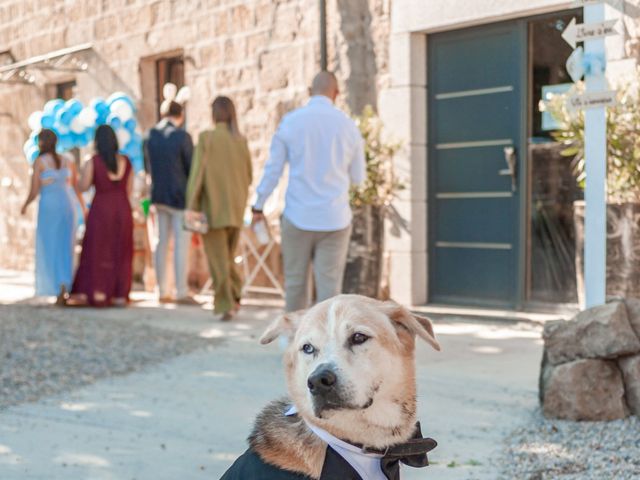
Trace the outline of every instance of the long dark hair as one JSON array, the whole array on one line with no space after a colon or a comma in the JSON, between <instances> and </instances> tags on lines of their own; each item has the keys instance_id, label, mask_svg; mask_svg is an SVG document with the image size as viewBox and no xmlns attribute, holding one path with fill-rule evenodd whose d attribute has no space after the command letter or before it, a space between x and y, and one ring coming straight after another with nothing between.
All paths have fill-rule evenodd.
<instances>
[{"instance_id":1,"label":"long dark hair","mask_svg":"<svg viewBox=\"0 0 640 480\"><path fill-rule=\"evenodd\" d=\"M38 135L38 141L40 153L39 155L41 156L47 153L52 155L55 163L56 169L60 169L62 165L62 162L60 157L56 151L57 141L57 137L54 131L50 129L42 129Z\"/></svg>"},{"instance_id":2,"label":"long dark hair","mask_svg":"<svg viewBox=\"0 0 640 480\"><path fill-rule=\"evenodd\" d=\"M216 123L226 123L232 135L239 138L241 135L238 126L235 107L231 99L225 96L218 96L212 104L212 112L213 118Z\"/></svg>"},{"instance_id":3,"label":"long dark hair","mask_svg":"<svg viewBox=\"0 0 640 480\"><path fill-rule=\"evenodd\" d=\"M109 171L113 173L117 173L118 169L117 159L116 155L119 149L117 137L113 129L108 125L100 125L95 132L95 149L97 154L99 155Z\"/></svg>"}]
</instances>

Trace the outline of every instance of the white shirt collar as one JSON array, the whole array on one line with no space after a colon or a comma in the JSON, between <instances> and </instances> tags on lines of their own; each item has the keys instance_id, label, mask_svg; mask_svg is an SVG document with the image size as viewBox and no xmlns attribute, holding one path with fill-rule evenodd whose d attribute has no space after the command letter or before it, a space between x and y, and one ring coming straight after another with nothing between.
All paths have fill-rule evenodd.
<instances>
[{"instance_id":1,"label":"white shirt collar","mask_svg":"<svg viewBox=\"0 0 640 480\"><path fill-rule=\"evenodd\" d=\"M323 95L313 95L309 100L308 104L325 104L330 106L334 106L333 102L327 97Z\"/></svg>"},{"instance_id":2,"label":"white shirt collar","mask_svg":"<svg viewBox=\"0 0 640 480\"><path fill-rule=\"evenodd\" d=\"M361 477L366 480L387 480L387 478L381 470L380 461L383 455L371 453L364 453L361 448L339 439L323 429L309 422L303 418L308 427L322 440L326 443L352 466ZM285 414L287 417L299 413L294 404Z\"/></svg>"}]
</instances>

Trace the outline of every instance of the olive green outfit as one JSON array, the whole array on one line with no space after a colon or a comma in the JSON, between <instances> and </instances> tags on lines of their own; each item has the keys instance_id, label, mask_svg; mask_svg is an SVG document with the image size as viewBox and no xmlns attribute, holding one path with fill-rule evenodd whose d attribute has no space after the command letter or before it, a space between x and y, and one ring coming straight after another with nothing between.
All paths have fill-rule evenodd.
<instances>
[{"instance_id":1,"label":"olive green outfit","mask_svg":"<svg viewBox=\"0 0 640 480\"><path fill-rule=\"evenodd\" d=\"M201 133L195 151L187 189L187 209L205 212L209 225L209 231L202 238L215 293L214 302L214 313L224 313L230 311L241 298L242 280L234 261L235 254L240 235L249 189L252 179L252 170L250 154L246 140L242 137L236 137L231 134L226 124L217 124L215 130L208 130Z\"/></svg>"}]
</instances>

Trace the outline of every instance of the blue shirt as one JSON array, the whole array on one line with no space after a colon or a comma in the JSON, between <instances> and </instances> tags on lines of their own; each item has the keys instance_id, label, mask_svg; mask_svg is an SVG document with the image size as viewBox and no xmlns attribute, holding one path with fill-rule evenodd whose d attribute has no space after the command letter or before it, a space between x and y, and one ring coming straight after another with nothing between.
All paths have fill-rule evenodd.
<instances>
[{"instance_id":1,"label":"blue shirt","mask_svg":"<svg viewBox=\"0 0 640 480\"><path fill-rule=\"evenodd\" d=\"M168 206L180 210L185 209L186 190L193 150L193 145L191 137L184 129L176 127L169 119L163 119L149 131L144 143L145 167L152 179L151 198L151 203Z\"/></svg>"},{"instance_id":2,"label":"blue shirt","mask_svg":"<svg viewBox=\"0 0 640 480\"><path fill-rule=\"evenodd\" d=\"M284 216L297 228L310 231L335 231L343 229L350 225L352 217L349 201L349 190L351 185L364 183L366 172L363 139L354 121L333 105L329 98L319 95L312 97L306 105L285 115L273 137L269 157L265 165L263 176L257 188L257 197L253 207L260 210L277 185L287 162L289 167L289 176L285 202Z\"/></svg>"}]
</instances>

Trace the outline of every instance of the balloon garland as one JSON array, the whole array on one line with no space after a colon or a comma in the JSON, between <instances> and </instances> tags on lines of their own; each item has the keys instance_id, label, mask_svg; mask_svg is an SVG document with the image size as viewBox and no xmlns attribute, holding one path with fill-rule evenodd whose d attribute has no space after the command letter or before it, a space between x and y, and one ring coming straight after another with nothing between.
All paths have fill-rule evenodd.
<instances>
[{"instance_id":1,"label":"balloon garland","mask_svg":"<svg viewBox=\"0 0 640 480\"><path fill-rule=\"evenodd\" d=\"M94 99L85 107L78 99L71 99L67 101L60 99L49 100L44 106L43 110L34 112L28 117L28 123L31 133L23 148L24 153L29 163L33 163L39 154L38 141L38 133L44 128L53 130L58 138L57 150L61 153L79 147L84 147L92 141L97 127L104 124L110 125L116 133L121 153L129 157L136 172L143 169L142 136L135 116L136 110L134 101L126 94L122 92L115 92L105 100L99 97Z\"/></svg>"}]
</instances>

